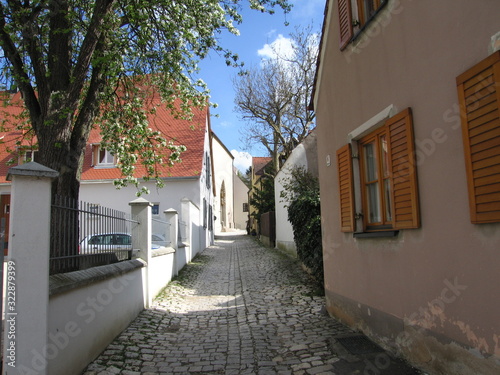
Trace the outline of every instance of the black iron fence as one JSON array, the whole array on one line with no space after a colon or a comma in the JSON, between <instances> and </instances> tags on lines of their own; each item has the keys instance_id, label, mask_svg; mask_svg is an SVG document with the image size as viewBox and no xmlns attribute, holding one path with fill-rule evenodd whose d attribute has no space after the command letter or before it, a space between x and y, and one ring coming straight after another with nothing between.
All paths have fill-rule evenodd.
<instances>
[{"instance_id":1,"label":"black iron fence","mask_svg":"<svg viewBox=\"0 0 500 375\"><path fill-rule=\"evenodd\" d=\"M84 202L80 202L68 197L55 196L52 203L51 222L50 267L50 274L64 273L117 262L130 259L132 255L132 239L131 235L133 226L139 225L139 222L126 213L94 204Z\"/></svg>"}]
</instances>

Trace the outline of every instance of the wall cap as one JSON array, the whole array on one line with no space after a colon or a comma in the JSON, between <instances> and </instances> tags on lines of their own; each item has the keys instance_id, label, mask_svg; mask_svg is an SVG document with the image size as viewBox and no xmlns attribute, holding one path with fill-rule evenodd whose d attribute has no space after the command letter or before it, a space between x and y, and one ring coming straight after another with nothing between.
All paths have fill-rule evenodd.
<instances>
[{"instance_id":1,"label":"wall cap","mask_svg":"<svg viewBox=\"0 0 500 375\"><path fill-rule=\"evenodd\" d=\"M49 279L49 296L52 296L66 292L70 290L78 288L116 277L146 266L146 262L140 259L133 259L135 260L124 261L117 263L95 267L84 270L76 271L60 274L51 275Z\"/></svg>"},{"instance_id":2,"label":"wall cap","mask_svg":"<svg viewBox=\"0 0 500 375\"><path fill-rule=\"evenodd\" d=\"M24 164L9 168L8 173L6 179L11 182L13 176L29 176L43 178L49 178L54 179L59 176L59 172L56 171L40 164L35 162L29 162Z\"/></svg>"},{"instance_id":3,"label":"wall cap","mask_svg":"<svg viewBox=\"0 0 500 375\"><path fill-rule=\"evenodd\" d=\"M130 202L129 203L130 206L153 206L153 203L152 203L145 199L141 197L138 198Z\"/></svg>"}]
</instances>

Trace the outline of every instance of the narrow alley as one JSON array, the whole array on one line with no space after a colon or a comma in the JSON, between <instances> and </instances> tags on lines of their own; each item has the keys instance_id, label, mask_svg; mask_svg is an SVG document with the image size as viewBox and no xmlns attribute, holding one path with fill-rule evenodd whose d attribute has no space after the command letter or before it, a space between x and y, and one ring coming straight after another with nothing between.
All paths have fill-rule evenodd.
<instances>
[{"instance_id":1,"label":"narrow alley","mask_svg":"<svg viewBox=\"0 0 500 375\"><path fill-rule=\"evenodd\" d=\"M178 278L170 283L154 303L153 308L144 311L85 371L83 375L112 374L302 374L419 374L419 372L407 366L347 327L328 316L324 307L324 297L315 294L314 286L294 259L281 251L263 247L249 236L224 236L217 239L215 245L208 248L183 270ZM338 338L350 338L345 342L358 343L350 346L340 345Z\"/></svg>"}]
</instances>

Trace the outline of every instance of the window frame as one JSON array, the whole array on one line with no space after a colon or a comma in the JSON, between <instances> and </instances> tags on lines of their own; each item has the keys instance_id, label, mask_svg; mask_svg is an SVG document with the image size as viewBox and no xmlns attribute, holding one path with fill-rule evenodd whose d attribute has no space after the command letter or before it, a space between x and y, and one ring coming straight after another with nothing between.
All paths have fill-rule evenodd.
<instances>
[{"instance_id":1,"label":"window frame","mask_svg":"<svg viewBox=\"0 0 500 375\"><path fill-rule=\"evenodd\" d=\"M160 203L152 203L151 211L152 215L157 216L161 215L160 214Z\"/></svg>"},{"instance_id":2,"label":"window frame","mask_svg":"<svg viewBox=\"0 0 500 375\"><path fill-rule=\"evenodd\" d=\"M117 157L100 144L93 144L92 147L92 166L97 169L102 168L116 168L117 166ZM111 163L107 162L101 162L101 152L105 152L106 161L110 156L114 159Z\"/></svg>"},{"instance_id":3,"label":"window frame","mask_svg":"<svg viewBox=\"0 0 500 375\"><path fill-rule=\"evenodd\" d=\"M37 147L21 146L20 146L17 151L18 157L18 165L21 165L30 162L34 162L38 160L39 151Z\"/></svg>"},{"instance_id":4,"label":"window frame","mask_svg":"<svg viewBox=\"0 0 500 375\"><path fill-rule=\"evenodd\" d=\"M206 163L206 185L207 189L210 189L212 185L211 184L211 160L210 156L208 152L206 152L206 159L205 157Z\"/></svg>"},{"instance_id":5,"label":"window frame","mask_svg":"<svg viewBox=\"0 0 500 375\"><path fill-rule=\"evenodd\" d=\"M392 177L389 171L389 162L387 153L386 151L385 166L384 161L383 153L381 149L381 140L384 136L387 144L388 130L386 126L383 126L358 141L359 153L361 190L363 213L363 225L365 231L388 230L393 229L392 210L393 203L391 197L387 197L385 187L386 181L389 181L389 195L392 182ZM379 214L381 220L377 222L370 222L369 213L369 196L367 193L367 186L376 184L377 188L377 203ZM375 147L376 165L376 179L367 182L367 173L368 167L366 160L365 146L372 143ZM386 210L389 208L390 213Z\"/></svg>"},{"instance_id":6,"label":"window frame","mask_svg":"<svg viewBox=\"0 0 500 375\"><path fill-rule=\"evenodd\" d=\"M412 108L408 108L380 123L375 123L370 130L366 129L355 138L351 138L351 142L337 150L337 160L339 192L340 231L345 232L354 232L355 237L394 236L397 231L403 229L412 229L420 227L420 218L417 175L415 153L415 145L413 133ZM390 178L390 197L391 221L387 219L378 223L368 223L366 218L367 208L367 202L365 188L365 170L362 146L385 135L387 140L388 170L388 178ZM379 171L382 167L380 156L378 161ZM352 154L352 149L356 150L357 154ZM360 204L356 204L355 200L360 200ZM379 189L379 199L380 195L383 190Z\"/></svg>"},{"instance_id":7,"label":"window frame","mask_svg":"<svg viewBox=\"0 0 500 375\"><path fill-rule=\"evenodd\" d=\"M357 0L358 20L360 27L361 28L371 21L376 14L377 14L383 5L387 3L387 0ZM367 15L366 8L366 3L368 2L372 2L374 6L372 12L372 14Z\"/></svg>"},{"instance_id":8,"label":"window frame","mask_svg":"<svg viewBox=\"0 0 500 375\"><path fill-rule=\"evenodd\" d=\"M357 39L364 31L368 26L387 5L390 0L338 0L338 18L340 33L340 50L343 51L347 46L349 44ZM372 1L375 5L371 15L366 16L366 1Z\"/></svg>"}]
</instances>

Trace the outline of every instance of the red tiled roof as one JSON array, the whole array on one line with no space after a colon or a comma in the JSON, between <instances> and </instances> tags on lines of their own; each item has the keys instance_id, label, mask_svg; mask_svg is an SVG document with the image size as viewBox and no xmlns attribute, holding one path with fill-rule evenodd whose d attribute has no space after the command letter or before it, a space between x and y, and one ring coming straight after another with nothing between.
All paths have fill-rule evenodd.
<instances>
[{"instance_id":1,"label":"red tiled roof","mask_svg":"<svg viewBox=\"0 0 500 375\"><path fill-rule=\"evenodd\" d=\"M157 109L155 115L149 115L150 128L160 131L167 140L172 139L177 144L186 146L187 150L181 154L181 163L176 163L172 168L167 165L160 166L161 177L199 177L202 169L204 151L205 131L208 125L209 115L208 108L201 109L193 108L194 117L190 121L175 118L165 106L160 105ZM81 180L103 180L121 178L121 171L117 168L93 168L92 163L92 144L100 143L102 139L100 135L99 128L95 127L91 132L86 148ZM7 133L0 133L0 137L4 136L3 142L0 146L0 183L6 183L5 177L10 166L5 163L14 156L6 148L15 148L15 139L20 136L22 132L9 132ZM9 106L0 107L0 125L6 114L17 115L23 110L18 101L11 100ZM145 174L145 168L137 164L134 176L141 179ZM160 98L156 95L151 101L152 105L160 104Z\"/></svg>"},{"instance_id":2,"label":"red tiled roof","mask_svg":"<svg viewBox=\"0 0 500 375\"><path fill-rule=\"evenodd\" d=\"M29 140L24 137L25 133L21 130L5 131L4 127L10 127L10 124L16 124L22 121L19 117L23 111L23 105L20 93L14 94L4 91L0 93L0 183L5 183L8 170L11 166L17 165L17 156L12 154L10 151L16 150L17 145L16 142L20 141L22 146L23 145L29 146ZM14 163L10 162L15 159Z\"/></svg>"},{"instance_id":3,"label":"red tiled roof","mask_svg":"<svg viewBox=\"0 0 500 375\"><path fill-rule=\"evenodd\" d=\"M252 157L252 165L254 172L255 175L263 175L264 173L264 168L272 161L272 157Z\"/></svg>"}]
</instances>

